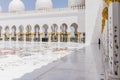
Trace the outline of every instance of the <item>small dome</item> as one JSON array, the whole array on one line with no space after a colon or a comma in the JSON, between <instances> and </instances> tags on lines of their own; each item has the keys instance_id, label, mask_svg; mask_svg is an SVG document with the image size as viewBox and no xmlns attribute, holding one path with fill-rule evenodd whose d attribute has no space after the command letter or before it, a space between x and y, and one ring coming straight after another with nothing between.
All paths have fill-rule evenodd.
<instances>
[{"instance_id":1,"label":"small dome","mask_svg":"<svg viewBox=\"0 0 120 80\"><path fill-rule=\"evenodd\" d=\"M0 13L2 13L2 7L0 5Z\"/></svg>"},{"instance_id":2,"label":"small dome","mask_svg":"<svg viewBox=\"0 0 120 80\"><path fill-rule=\"evenodd\" d=\"M36 3L36 10L39 10L48 9L52 8L52 1L50 0L37 0Z\"/></svg>"},{"instance_id":3,"label":"small dome","mask_svg":"<svg viewBox=\"0 0 120 80\"><path fill-rule=\"evenodd\" d=\"M12 0L9 5L9 12L20 12L25 10L25 8L24 3L20 0Z\"/></svg>"},{"instance_id":4,"label":"small dome","mask_svg":"<svg viewBox=\"0 0 120 80\"><path fill-rule=\"evenodd\" d=\"M78 5L84 5L85 4L85 0L69 0L69 6L72 6L77 4Z\"/></svg>"}]
</instances>

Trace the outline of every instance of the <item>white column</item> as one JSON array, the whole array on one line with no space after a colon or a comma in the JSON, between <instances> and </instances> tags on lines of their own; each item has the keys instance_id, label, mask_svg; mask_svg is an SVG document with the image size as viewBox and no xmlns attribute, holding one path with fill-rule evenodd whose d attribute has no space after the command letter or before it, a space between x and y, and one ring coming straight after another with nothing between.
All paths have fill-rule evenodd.
<instances>
[{"instance_id":1,"label":"white column","mask_svg":"<svg viewBox=\"0 0 120 80\"><path fill-rule=\"evenodd\" d=\"M51 32L51 26L49 26L48 31L49 38L49 42L51 42L51 34L52 30Z\"/></svg>"},{"instance_id":2,"label":"white column","mask_svg":"<svg viewBox=\"0 0 120 80\"><path fill-rule=\"evenodd\" d=\"M2 35L3 40L2 40L4 43L5 39L5 30L3 30ZM4 28L3 27L3 29L4 29Z\"/></svg>"},{"instance_id":3,"label":"white column","mask_svg":"<svg viewBox=\"0 0 120 80\"><path fill-rule=\"evenodd\" d=\"M49 32L49 42L51 42L51 32Z\"/></svg>"},{"instance_id":4,"label":"white column","mask_svg":"<svg viewBox=\"0 0 120 80\"><path fill-rule=\"evenodd\" d=\"M10 33L11 35L9 36L9 40L12 41L12 37L12 33Z\"/></svg>"},{"instance_id":5,"label":"white column","mask_svg":"<svg viewBox=\"0 0 120 80\"><path fill-rule=\"evenodd\" d=\"M68 42L70 42L70 35L71 33L70 26L68 26L67 35L68 33Z\"/></svg>"},{"instance_id":6,"label":"white column","mask_svg":"<svg viewBox=\"0 0 120 80\"><path fill-rule=\"evenodd\" d=\"M12 32L10 28L9 35L10 33L9 37L9 41L13 41L11 40Z\"/></svg>"},{"instance_id":7,"label":"white column","mask_svg":"<svg viewBox=\"0 0 120 80\"><path fill-rule=\"evenodd\" d=\"M81 34L77 37L79 37L79 43L81 43Z\"/></svg>"},{"instance_id":8,"label":"white column","mask_svg":"<svg viewBox=\"0 0 120 80\"><path fill-rule=\"evenodd\" d=\"M34 34L33 33L35 32L32 32L31 37L31 39L32 37L31 42L34 42Z\"/></svg>"},{"instance_id":9,"label":"white column","mask_svg":"<svg viewBox=\"0 0 120 80\"><path fill-rule=\"evenodd\" d=\"M16 42L18 42L19 41L18 36L19 36L18 32L16 32L17 36L16 34Z\"/></svg>"},{"instance_id":10,"label":"white column","mask_svg":"<svg viewBox=\"0 0 120 80\"><path fill-rule=\"evenodd\" d=\"M80 42L83 43L82 38L83 40L83 33L81 31L80 38Z\"/></svg>"},{"instance_id":11,"label":"white column","mask_svg":"<svg viewBox=\"0 0 120 80\"><path fill-rule=\"evenodd\" d=\"M42 42L42 31L40 34L40 42Z\"/></svg>"},{"instance_id":12,"label":"white column","mask_svg":"<svg viewBox=\"0 0 120 80\"><path fill-rule=\"evenodd\" d=\"M58 42L60 42L60 34L61 30L60 32L60 26L58 26L58 32L57 30L58 34Z\"/></svg>"},{"instance_id":13,"label":"white column","mask_svg":"<svg viewBox=\"0 0 120 80\"><path fill-rule=\"evenodd\" d=\"M80 43L80 32L78 32L78 43Z\"/></svg>"},{"instance_id":14,"label":"white column","mask_svg":"<svg viewBox=\"0 0 120 80\"><path fill-rule=\"evenodd\" d=\"M42 29L40 29L40 42L42 42L42 38L43 32L42 34Z\"/></svg>"},{"instance_id":15,"label":"white column","mask_svg":"<svg viewBox=\"0 0 120 80\"><path fill-rule=\"evenodd\" d=\"M109 34L109 60L110 58L109 63L109 68L110 66L108 78L110 80L120 80L120 14L119 16L120 12L120 2L115 1L117 2L112 2L109 7L109 18L108 16L109 20L109 31L110 29Z\"/></svg>"},{"instance_id":16,"label":"white column","mask_svg":"<svg viewBox=\"0 0 120 80\"><path fill-rule=\"evenodd\" d=\"M68 35L68 44L70 41L70 35Z\"/></svg>"},{"instance_id":17,"label":"white column","mask_svg":"<svg viewBox=\"0 0 120 80\"><path fill-rule=\"evenodd\" d=\"M17 28L16 33L16 42L20 41L18 39L19 34L19 30Z\"/></svg>"},{"instance_id":18,"label":"white column","mask_svg":"<svg viewBox=\"0 0 120 80\"><path fill-rule=\"evenodd\" d=\"M60 42L60 31L58 34L58 42Z\"/></svg>"},{"instance_id":19,"label":"white column","mask_svg":"<svg viewBox=\"0 0 120 80\"><path fill-rule=\"evenodd\" d=\"M23 34L24 32L24 42L26 42L26 31L24 30Z\"/></svg>"}]
</instances>

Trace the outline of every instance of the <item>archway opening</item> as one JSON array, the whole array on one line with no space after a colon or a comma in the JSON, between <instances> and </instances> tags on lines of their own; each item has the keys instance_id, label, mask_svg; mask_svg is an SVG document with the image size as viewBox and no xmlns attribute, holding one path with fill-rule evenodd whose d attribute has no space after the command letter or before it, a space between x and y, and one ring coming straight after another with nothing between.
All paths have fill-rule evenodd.
<instances>
[{"instance_id":1,"label":"archway opening","mask_svg":"<svg viewBox=\"0 0 120 80\"><path fill-rule=\"evenodd\" d=\"M57 24L53 24L51 27L52 32L51 39L52 42L57 42L58 40L58 33L57 35L58 25Z\"/></svg>"},{"instance_id":2,"label":"archway opening","mask_svg":"<svg viewBox=\"0 0 120 80\"><path fill-rule=\"evenodd\" d=\"M38 24L37 25L36 24L34 28L35 32L34 37L34 41L40 41L40 28Z\"/></svg>"},{"instance_id":3,"label":"archway opening","mask_svg":"<svg viewBox=\"0 0 120 80\"><path fill-rule=\"evenodd\" d=\"M21 24L19 27L19 35L18 40L20 41L24 41L24 33L23 32L24 28Z\"/></svg>"},{"instance_id":4,"label":"archway opening","mask_svg":"<svg viewBox=\"0 0 120 80\"><path fill-rule=\"evenodd\" d=\"M42 42L48 42L48 25L46 24L44 25L43 25L42 29L43 33L42 38Z\"/></svg>"},{"instance_id":5,"label":"archway opening","mask_svg":"<svg viewBox=\"0 0 120 80\"><path fill-rule=\"evenodd\" d=\"M67 42L68 37L67 32L68 27L67 24L63 23L65 24L62 24L60 28L61 30L60 41L63 42Z\"/></svg>"},{"instance_id":6,"label":"archway opening","mask_svg":"<svg viewBox=\"0 0 120 80\"><path fill-rule=\"evenodd\" d=\"M26 41L31 41L32 40L31 33L31 29L32 31L31 25L27 25L26 30L27 31L26 36Z\"/></svg>"},{"instance_id":7,"label":"archway opening","mask_svg":"<svg viewBox=\"0 0 120 80\"><path fill-rule=\"evenodd\" d=\"M70 39L71 42L78 42L78 33L77 28L78 30L78 25L75 23L73 23L70 27L71 32Z\"/></svg>"},{"instance_id":8,"label":"archway opening","mask_svg":"<svg viewBox=\"0 0 120 80\"><path fill-rule=\"evenodd\" d=\"M9 27L7 25L5 28L5 41L9 41Z\"/></svg>"},{"instance_id":9,"label":"archway opening","mask_svg":"<svg viewBox=\"0 0 120 80\"><path fill-rule=\"evenodd\" d=\"M2 26L0 26L0 40L2 40Z\"/></svg>"},{"instance_id":10,"label":"archway opening","mask_svg":"<svg viewBox=\"0 0 120 80\"><path fill-rule=\"evenodd\" d=\"M11 40L13 41L16 41L16 26L15 25L11 28L12 30L11 29L12 33L11 31L12 34Z\"/></svg>"}]
</instances>

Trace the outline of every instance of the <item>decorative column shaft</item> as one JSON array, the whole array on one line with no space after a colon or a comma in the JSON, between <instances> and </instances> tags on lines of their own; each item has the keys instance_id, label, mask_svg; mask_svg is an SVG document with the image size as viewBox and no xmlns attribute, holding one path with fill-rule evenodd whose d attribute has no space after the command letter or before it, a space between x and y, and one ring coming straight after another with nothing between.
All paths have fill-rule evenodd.
<instances>
[{"instance_id":1,"label":"decorative column shaft","mask_svg":"<svg viewBox=\"0 0 120 80\"><path fill-rule=\"evenodd\" d=\"M109 6L109 66L110 70L109 73L108 80L120 80L120 14L119 16L120 12L120 1L118 0L113 0L116 2L112 2Z\"/></svg>"},{"instance_id":2,"label":"decorative column shaft","mask_svg":"<svg viewBox=\"0 0 120 80\"><path fill-rule=\"evenodd\" d=\"M67 31L68 41L69 43L70 41L70 37L71 33L70 26L69 26Z\"/></svg>"},{"instance_id":3,"label":"decorative column shaft","mask_svg":"<svg viewBox=\"0 0 120 80\"><path fill-rule=\"evenodd\" d=\"M68 32L67 34L68 38L68 42L70 42L70 34L72 33Z\"/></svg>"},{"instance_id":4,"label":"decorative column shaft","mask_svg":"<svg viewBox=\"0 0 120 80\"><path fill-rule=\"evenodd\" d=\"M10 42L11 41L13 40L11 39L12 37L12 33L10 33L9 38Z\"/></svg>"},{"instance_id":5,"label":"decorative column shaft","mask_svg":"<svg viewBox=\"0 0 120 80\"><path fill-rule=\"evenodd\" d=\"M31 35L31 42L34 42L34 34L36 33L32 32Z\"/></svg>"},{"instance_id":6,"label":"decorative column shaft","mask_svg":"<svg viewBox=\"0 0 120 80\"><path fill-rule=\"evenodd\" d=\"M78 32L78 43L80 43L80 34L82 33Z\"/></svg>"},{"instance_id":7,"label":"decorative column shaft","mask_svg":"<svg viewBox=\"0 0 120 80\"><path fill-rule=\"evenodd\" d=\"M20 33L16 32L16 40L18 43L19 39L19 34Z\"/></svg>"},{"instance_id":8,"label":"decorative column shaft","mask_svg":"<svg viewBox=\"0 0 120 80\"><path fill-rule=\"evenodd\" d=\"M5 40L5 32L2 33L3 43Z\"/></svg>"},{"instance_id":9,"label":"decorative column shaft","mask_svg":"<svg viewBox=\"0 0 120 80\"><path fill-rule=\"evenodd\" d=\"M40 42L42 42L42 32L40 32Z\"/></svg>"},{"instance_id":10,"label":"decorative column shaft","mask_svg":"<svg viewBox=\"0 0 120 80\"><path fill-rule=\"evenodd\" d=\"M51 42L51 34L53 33L49 32L49 41L47 42Z\"/></svg>"},{"instance_id":11,"label":"decorative column shaft","mask_svg":"<svg viewBox=\"0 0 120 80\"><path fill-rule=\"evenodd\" d=\"M24 33L24 42L26 42L26 33Z\"/></svg>"},{"instance_id":12,"label":"decorative column shaft","mask_svg":"<svg viewBox=\"0 0 120 80\"><path fill-rule=\"evenodd\" d=\"M60 42L60 37L61 33L59 31L58 33L58 42Z\"/></svg>"}]
</instances>

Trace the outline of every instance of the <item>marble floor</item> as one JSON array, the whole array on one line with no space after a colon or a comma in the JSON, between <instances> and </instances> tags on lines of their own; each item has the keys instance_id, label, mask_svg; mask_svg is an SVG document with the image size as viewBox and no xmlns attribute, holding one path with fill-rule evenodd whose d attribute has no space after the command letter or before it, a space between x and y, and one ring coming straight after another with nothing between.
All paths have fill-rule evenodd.
<instances>
[{"instance_id":1,"label":"marble floor","mask_svg":"<svg viewBox=\"0 0 120 80\"><path fill-rule=\"evenodd\" d=\"M102 60L102 49L100 49L100 47L96 44L92 44L94 45L86 46L86 47L79 50L79 51L77 50L74 54L70 54L60 59L53 62L54 63L50 63L46 66L43 66L42 68L34 70L33 72L25 74L25 75L18 79L13 79L16 80L105 80L104 77L104 67L102 63L103 63Z\"/></svg>"},{"instance_id":2,"label":"marble floor","mask_svg":"<svg viewBox=\"0 0 120 80\"><path fill-rule=\"evenodd\" d=\"M74 43L61 43L63 42L58 43L54 42L50 43L31 42L3 42L5 43L0 43L1 44L0 47L0 80L12 80L20 78L27 73L31 73L35 71L34 70L42 68L44 66L49 66L50 63L59 62L57 61L64 57L68 55L73 54L77 52L80 52L81 48L82 48L86 45L82 44ZM27 80L34 80L30 78L34 77L35 76L28 76L29 79ZM33 75L37 75L40 73L37 73ZM23 79L21 80L26 80L23 76ZM45 71L41 71L42 73ZM55 65L53 64L52 64L53 66Z\"/></svg>"}]
</instances>

